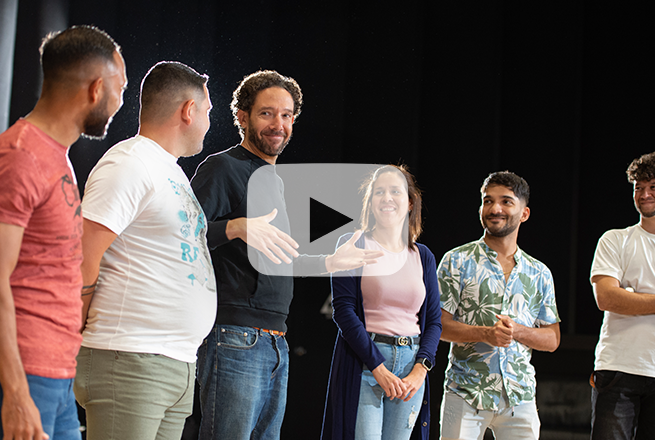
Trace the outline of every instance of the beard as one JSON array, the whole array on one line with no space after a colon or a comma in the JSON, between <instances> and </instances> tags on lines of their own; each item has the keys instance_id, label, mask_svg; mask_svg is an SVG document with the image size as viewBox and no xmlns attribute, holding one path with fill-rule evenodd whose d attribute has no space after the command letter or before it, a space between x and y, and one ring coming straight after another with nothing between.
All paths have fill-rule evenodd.
<instances>
[{"instance_id":1,"label":"beard","mask_svg":"<svg viewBox=\"0 0 655 440\"><path fill-rule=\"evenodd\" d=\"M87 115L83 123L83 129L82 136L89 139L101 140L106 137L108 127L113 119L107 108L107 95L105 95L95 108L91 111Z\"/></svg>"},{"instance_id":2,"label":"beard","mask_svg":"<svg viewBox=\"0 0 655 440\"><path fill-rule=\"evenodd\" d=\"M278 132L268 129L263 130L260 136L253 127L248 120L247 138L248 142L261 152L268 156L277 156L281 154L289 142L293 134L289 134L282 142L279 146L275 147L270 145L263 139L262 135L279 135L286 136L285 132L281 130Z\"/></svg>"},{"instance_id":3,"label":"beard","mask_svg":"<svg viewBox=\"0 0 655 440\"><path fill-rule=\"evenodd\" d=\"M651 218L655 216L655 209L651 209L650 211L645 211L641 206L639 203L635 202L635 207L642 217L647 218Z\"/></svg>"},{"instance_id":4,"label":"beard","mask_svg":"<svg viewBox=\"0 0 655 440\"><path fill-rule=\"evenodd\" d=\"M521 214L520 213L513 216L509 216L489 215L480 219L485 230L490 236L497 237L504 237L509 235L515 231L519 227ZM488 220L496 218L506 218L506 222L504 226L497 226L489 223Z\"/></svg>"}]
</instances>

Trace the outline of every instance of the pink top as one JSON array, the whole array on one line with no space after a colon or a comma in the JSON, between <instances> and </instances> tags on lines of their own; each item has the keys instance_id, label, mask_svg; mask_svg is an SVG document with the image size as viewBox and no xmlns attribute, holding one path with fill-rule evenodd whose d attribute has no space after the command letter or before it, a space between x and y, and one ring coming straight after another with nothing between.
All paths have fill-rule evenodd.
<instances>
[{"instance_id":1,"label":"pink top","mask_svg":"<svg viewBox=\"0 0 655 440\"><path fill-rule=\"evenodd\" d=\"M0 136L0 179L4 188L0 193L0 222L23 227L24 233L18 261L10 280L15 307L18 345L25 372L28 374L57 379L66 379L75 377L76 358L82 339L80 332L82 303L80 295L82 284L80 266L82 259L81 241L82 225L80 199L74 173L67 157L67 147L58 143L26 120L20 120Z\"/></svg>"},{"instance_id":2,"label":"pink top","mask_svg":"<svg viewBox=\"0 0 655 440\"><path fill-rule=\"evenodd\" d=\"M411 251L406 247L401 252L395 253L387 250L371 237L365 236L365 248L384 251L385 256L379 259L377 264L363 267L361 286L362 291L364 311L366 319L366 331L391 336L409 336L421 334L417 315L425 299L426 293L425 286L423 282L423 268L418 251Z\"/></svg>"}]
</instances>

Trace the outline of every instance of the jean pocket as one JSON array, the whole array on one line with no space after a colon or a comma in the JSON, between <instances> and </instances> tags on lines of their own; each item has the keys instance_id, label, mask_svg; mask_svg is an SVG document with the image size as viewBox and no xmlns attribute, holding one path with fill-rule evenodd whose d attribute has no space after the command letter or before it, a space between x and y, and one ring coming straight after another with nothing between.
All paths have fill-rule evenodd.
<instances>
[{"instance_id":1,"label":"jean pocket","mask_svg":"<svg viewBox=\"0 0 655 440\"><path fill-rule=\"evenodd\" d=\"M221 327L219 330L218 341L217 345L223 347L245 350L251 349L256 344L258 337L257 330L245 327L238 327L234 328L226 327Z\"/></svg>"},{"instance_id":2,"label":"jean pocket","mask_svg":"<svg viewBox=\"0 0 655 440\"><path fill-rule=\"evenodd\" d=\"M615 385L620 380L624 373L617 371L601 370L594 372L594 381L595 387L598 392L601 392L610 388Z\"/></svg>"}]
</instances>

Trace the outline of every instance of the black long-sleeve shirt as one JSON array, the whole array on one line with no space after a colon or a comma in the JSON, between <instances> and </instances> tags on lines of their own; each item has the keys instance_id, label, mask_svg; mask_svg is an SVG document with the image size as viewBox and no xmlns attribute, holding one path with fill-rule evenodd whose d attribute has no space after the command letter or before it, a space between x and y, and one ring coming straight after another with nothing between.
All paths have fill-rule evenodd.
<instances>
[{"instance_id":1,"label":"black long-sleeve shirt","mask_svg":"<svg viewBox=\"0 0 655 440\"><path fill-rule=\"evenodd\" d=\"M211 155L199 165L191 184L209 222L207 237L217 282L218 303L217 324L256 327L286 332L286 320L293 295L293 273L316 273L325 272L325 256L310 256L302 255L294 260L293 267L288 266L287 276L274 276L261 274L253 267L248 259L248 246L240 239L228 240L226 234L227 221L242 217L255 217L266 215L276 208L279 212L271 224L286 233L291 233L284 198L284 186L274 167L239 145L217 154ZM258 198L255 204L252 199L248 214L248 182L252 174L262 166L267 166L264 176L266 192L258 191L250 196ZM262 253L258 257L261 266L273 265Z\"/></svg>"}]
</instances>

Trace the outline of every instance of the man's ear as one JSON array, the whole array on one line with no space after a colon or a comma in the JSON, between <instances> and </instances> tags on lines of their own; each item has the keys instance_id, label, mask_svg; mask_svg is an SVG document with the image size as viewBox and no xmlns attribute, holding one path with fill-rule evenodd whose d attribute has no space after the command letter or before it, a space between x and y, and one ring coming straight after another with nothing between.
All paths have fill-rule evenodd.
<instances>
[{"instance_id":1,"label":"man's ear","mask_svg":"<svg viewBox=\"0 0 655 440\"><path fill-rule=\"evenodd\" d=\"M103 93L103 78L99 77L90 83L87 90L89 102L94 105L98 103L102 99Z\"/></svg>"},{"instance_id":2,"label":"man's ear","mask_svg":"<svg viewBox=\"0 0 655 440\"><path fill-rule=\"evenodd\" d=\"M247 123L248 113L240 109L237 112L237 118L239 122L241 127L245 129L247 125Z\"/></svg>"},{"instance_id":3,"label":"man's ear","mask_svg":"<svg viewBox=\"0 0 655 440\"><path fill-rule=\"evenodd\" d=\"M183 123L187 125L191 125L193 121L194 117L194 113L196 105L194 99L189 99L182 104L181 109L181 119Z\"/></svg>"},{"instance_id":4,"label":"man's ear","mask_svg":"<svg viewBox=\"0 0 655 440\"><path fill-rule=\"evenodd\" d=\"M526 207L523 208L523 211L521 215L520 221L523 222L527 221L530 216L530 208L526 206Z\"/></svg>"}]
</instances>

